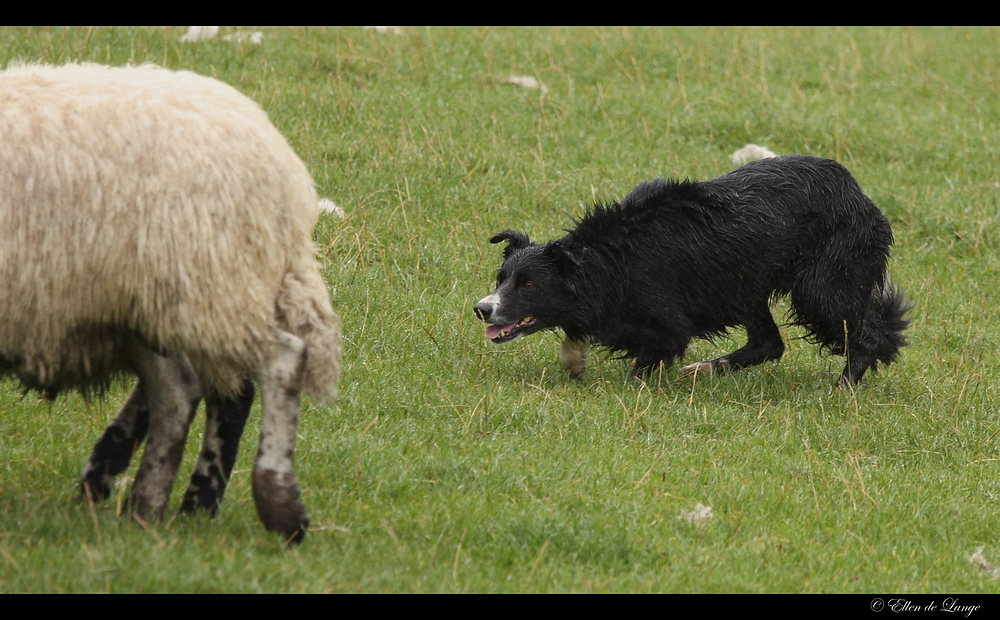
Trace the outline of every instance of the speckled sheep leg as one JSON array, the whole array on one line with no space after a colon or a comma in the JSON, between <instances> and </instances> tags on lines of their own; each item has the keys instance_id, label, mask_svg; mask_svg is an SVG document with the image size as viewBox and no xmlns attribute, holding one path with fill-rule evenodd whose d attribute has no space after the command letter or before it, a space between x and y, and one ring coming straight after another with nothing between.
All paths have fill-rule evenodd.
<instances>
[{"instance_id":1,"label":"speckled sheep leg","mask_svg":"<svg viewBox=\"0 0 1000 620\"><path fill-rule=\"evenodd\" d=\"M114 478L126 470L135 452L146 437L149 420L149 410L141 382L139 382L123 406L96 443L81 477L81 494L93 502L109 498Z\"/></svg>"},{"instance_id":2,"label":"speckled sheep leg","mask_svg":"<svg viewBox=\"0 0 1000 620\"><path fill-rule=\"evenodd\" d=\"M290 543L300 543L304 537L310 520L299 498L299 490L294 468L294 455L297 429L301 408L301 390L305 372L306 350L302 340L286 332L279 332L275 350L259 380L263 408L261 440L253 475L253 493L259 516L268 530L280 532Z\"/></svg>"},{"instance_id":3,"label":"speckled sheep leg","mask_svg":"<svg viewBox=\"0 0 1000 620\"><path fill-rule=\"evenodd\" d=\"M135 345L132 357L149 404L149 430L147 442L131 493L130 502L136 514L145 519L160 518L166 508L182 457L190 424L202 395L198 378L186 357L182 353L166 357L158 355L142 345Z\"/></svg>"},{"instance_id":4,"label":"speckled sheep leg","mask_svg":"<svg viewBox=\"0 0 1000 620\"><path fill-rule=\"evenodd\" d=\"M241 386L239 394L231 398L224 398L214 395L206 396L206 424L203 445L180 510L183 513L204 509L215 515L222 501L225 490L234 466L241 436L253 402L255 392L253 382L246 379Z\"/></svg>"}]
</instances>

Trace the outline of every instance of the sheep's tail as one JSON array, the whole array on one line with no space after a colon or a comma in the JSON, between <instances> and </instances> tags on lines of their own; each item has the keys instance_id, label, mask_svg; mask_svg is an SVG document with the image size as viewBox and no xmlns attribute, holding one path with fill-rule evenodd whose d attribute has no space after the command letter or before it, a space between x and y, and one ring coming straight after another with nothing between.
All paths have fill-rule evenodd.
<instances>
[{"instance_id":1,"label":"sheep's tail","mask_svg":"<svg viewBox=\"0 0 1000 620\"><path fill-rule=\"evenodd\" d=\"M276 305L280 322L284 323L283 327L306 343L307 362L303 390L313 398L331 402L337 397L340 368L341 342L340 319L331 306L328 292L314 259L309 255L307 264L298 264L285 274L282 284L282 291L277 300Z\"/></svg>"}]
</instances>

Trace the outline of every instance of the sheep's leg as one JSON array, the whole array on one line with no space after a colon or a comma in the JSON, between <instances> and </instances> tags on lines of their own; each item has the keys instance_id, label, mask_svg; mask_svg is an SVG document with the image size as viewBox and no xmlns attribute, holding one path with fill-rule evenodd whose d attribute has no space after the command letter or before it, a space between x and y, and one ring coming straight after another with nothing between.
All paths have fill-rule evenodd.
<instances>
[{"instance_id":1,"label":"sheep's leg","mask_svg":"<svg viewBox=\"0 0 1000 620\"><path fill-rule=\"evenodd\" d=\"M92 501L98 501L109 497L114 478L126 470L135 452L146 437L149 420L149 410L141 380L118 413L105 430L97 442L85 467L81 479L81 493Z\"/></svg>"},{"instance_id":2,"label":"sheep's leg","mask_svg":"<svg viewBox=\"0 0 1000 620\"><path fill-rule=\"evenodd\" d=\"M232 398L222 398L217 395L206 396L206 424L203 445L180 510L184 513L206 508L214 517L221 502L234 465L240 440L254 397L255 389L252 381L245 379L238 394Z\"/></svg>"},{"instance_id":3,"label":"sheep's leg","mask_svg":"<svg viewBox=\"0 0 1000 620\"><path fill-rule=\"evenodd\" d=\"M253 473L253 493L259 516L268 530L280 532L289 542L298 543L304 538L309 519L299 497L299 490L294 468L294 455L298 422L301 411L301 391L305 373L306 347L302 340L286 332L279 332L277 345L259 379L263 408L261 441Z\"/></svg>"},{"instance_id":4,"label":"sheep's leg","mask_svg":"<svg viewBox=\"0 0 1000 620\"><path fill-rule=\"evenodd\" d=\"M138 516L147 519L161 517L166 507L182 457L189 427L202 396L198 378L186 357L179 353L166 357L157 354L138 343L133 349L132 358L149 406L149 430L146 444L130 497L130 503Z\"/></svg>"}]
</instances>

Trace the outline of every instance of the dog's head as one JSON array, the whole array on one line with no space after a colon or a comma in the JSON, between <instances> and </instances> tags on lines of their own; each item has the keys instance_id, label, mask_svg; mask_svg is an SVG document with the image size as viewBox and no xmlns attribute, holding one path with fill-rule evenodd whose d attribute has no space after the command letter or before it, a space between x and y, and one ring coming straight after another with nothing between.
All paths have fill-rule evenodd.
<instances>
[{"instance_id":1,"label":"dog's head","mask_svg":"<svg viewBox=\"0 0 1000 620\"><path fill-rule=\"evenodd\" d=\"M504 343L543 329L560 326L566 304L572 302L565 280L565 273L572 260L558 241L542 245L532 243L525 233L507 229L490 238L490 243L509 242L504 251L504 261L497 274L497 287L495 291L478 302L473 309L477 316L486 323L486 337L495 343Z\"/></svg>"}]
</instances>

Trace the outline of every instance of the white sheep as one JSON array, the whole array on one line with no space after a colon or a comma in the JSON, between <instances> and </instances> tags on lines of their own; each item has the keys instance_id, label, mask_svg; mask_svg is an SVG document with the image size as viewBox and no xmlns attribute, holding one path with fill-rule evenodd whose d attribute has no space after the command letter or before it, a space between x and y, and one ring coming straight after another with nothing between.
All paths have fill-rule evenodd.
<instances>
[{"instance_id":1,"label":"white sheep","mask_svg":"<svg viewBox=\"0 0 1000 620\"><path fill-rule=\"evenodd\" d=\"M298 542L309 522L299 497L293 456L303 391L322 401L336 398L341 344L339 321L316 263L311 236L318 219L318 198L307 169L259 106L230 86L207 77L150 66L114 68L86 63L58 67L27 65L0 71L0 338L0 374L16 375L25 386L53 395L64 390L105 385L118 372L138 375L136 388L97 446L84 474L84 485L94 497L104 496L119 464L105 457L117 446L126 466L135 445L149 435L129 501L140 518L160 517L166 508L196 405L204 395L210 424L194 479L222 463L227 478L235 445L222 446L224 435L240 434L256 380L262 394L262 435L253 475L253 494L264 526ZM193 503L214 509L222 491L203 493L192 480ZM244 420L227 420L227 407Z\"/></svg>"},{"instance_id":2,"label":"white sheep","mask_svg":"<svg viewBox=\"0 0 1000 620\"><path fill-rule=\"evenodd\" d=\"M734 152L731 156L731 159L734 164L741 166L752 161L756 161L764 159L777 157L776 153L765 147L757 144L748 143L743 147Z\"/></svg>"}]
</instances>

